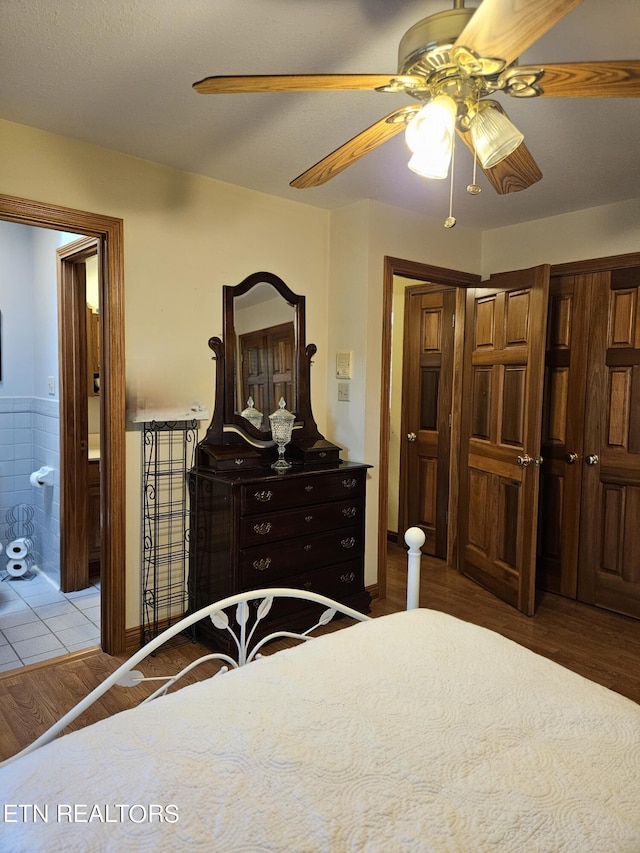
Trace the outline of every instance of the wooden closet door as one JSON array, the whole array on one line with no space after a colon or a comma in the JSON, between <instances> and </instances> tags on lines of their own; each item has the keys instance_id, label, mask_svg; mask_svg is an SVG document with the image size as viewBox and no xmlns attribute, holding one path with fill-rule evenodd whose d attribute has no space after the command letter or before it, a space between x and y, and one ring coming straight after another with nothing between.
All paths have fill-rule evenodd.
<instances>
[{"instance_id":1,"label":"wooden closet door","mask_svg":"<svg viewBox=\"0 0 640 853\"><path fill-rule=\"evenodd\" d=\"M589 332L589 313L592 276L564 275L551 277L546 352L541 454L543 458L541 469L537 575L537 584L540 588L573 598L577 596L580 512L583 465L583 439Z\"/></svg>"},{"instance_id":2,"label":"wooden closet door","mask_svg":"<svg viewBox=\"0 0 640 853\"><path fill-rule=\"evenodd\" d=\"M400 508L401 530L418 525L425 534L424 553L447 558L447 516L449 492L450 446L450 424L452 393L455 290L434 292L433 285L420 286L407 288L405 306L401 443L401 481L403 485Z\"/></svg>"},{"instance_id":3,"label":"wooden closet door","mask_svg":"<svg viewBox=\"0 0 640 853\"><path fill-rule=\"evenodd\" d=\"M587 388L581 517L581 539L578 596L583 601L640 618L640 267L597 274L593 278Z\"/></svg>"},{"instance_id":4,"label":"wooden closet door","mask_svg":"<svg viewBox=\"0 0 640 853\"><path fill-rule=\"evenodd\" d=\"M466 316L460 493L460 538L461 568L464 573L528 615L533 614L535 603L535 565L539 472L536 462L540 447L546 322L549 282L549 266L491 276L487 287L468 291Z\"/></svg>"}]
</instances>

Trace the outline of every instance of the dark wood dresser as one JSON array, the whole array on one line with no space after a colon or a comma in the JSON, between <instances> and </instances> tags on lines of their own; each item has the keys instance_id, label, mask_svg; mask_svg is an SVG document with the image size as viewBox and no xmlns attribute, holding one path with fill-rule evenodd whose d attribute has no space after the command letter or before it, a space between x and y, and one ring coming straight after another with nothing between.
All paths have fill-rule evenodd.
<instances>
[{"instance_id":1,"label":"dark wood dresser","mask_svg":"<svg viewBox=\"0 0 640 853\"><path fill-rule=\"evenodd\" d=\"M365 490L367 465L337 461L331 465L293 467L282 474L268 468L237 473L194 468L190 473L191 512L190 570L192 606L196 609L235 593L265 587L277 586L308 590L328 596L364 612L368 612L370 598L364 587ZM301 603L291 600L273 607L268 630L275 630L282 618L290 628L308 616L308 609L301 610ZM217 645L224 645L217 630L209 623L200 630L200 638Z\"/></svg>"},{"instance_id":2,"label":"dark wood dresser","mask_svg":"<svg viewBox=\"0 0 640 853\"><path fill-rule=\"evenodd\" d=\"M239 285L223 287L224 340L214 336L207 341L216 361L215 404L213 417L205 436L196 446L195 463L189 474L190 506L189 553L189 607L196 610L229 596L261 588L278 587L301 589L321 594L366 613L371 599L364 586L365 487L368 465L340 461L340 448L321 434L313 416L310 396L311 366L317 347L305 341L305 296L293 292L275 273L260 271L247 276ZM255 638L280 629L307 630L324 608L291 599L276 600L256 629ZM282 347L252 346L241 357L237 342L250 333L253 341L268 340L273 328L293 329L293 341ZM283 459L276 445L272 419L289 403L294 421ZM230 636L207 620L198 627L198 637L216 648L227 649Z\"/></svg>"}]
</instances>

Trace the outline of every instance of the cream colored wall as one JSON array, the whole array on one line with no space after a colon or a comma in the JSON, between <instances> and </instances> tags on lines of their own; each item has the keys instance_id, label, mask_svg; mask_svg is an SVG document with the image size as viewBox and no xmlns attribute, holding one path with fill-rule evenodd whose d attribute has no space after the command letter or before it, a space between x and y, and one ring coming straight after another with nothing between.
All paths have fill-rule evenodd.
<instances>
[{"instance_id":1,"label":"cream colored wall","mask_svg":"<svg viewBox=\"0 0 640 853\"><path fill-rule=\"evenodd\" d=\"M601 206L484 232L482 236L482 275L485 279L490 273L530 267L542 263L556 264L636 252L640 251L640 199L633 199L625 202Z\"/></svg>"},{"instance_id":2,"label":"cream colored wall","mask_svg":"<svg viewBox=\"0 0 640 853\"><path fill-rule=\"evenodd\" d=\"M327 372L327 287L329 213L301 203L285 201L192 174L183 173L100 148L0 120L0 189L6 194L124 219L126 372L128 397L147 400L147 405L181 405L197 400L213 408L214 366L207 344L210 335L222 335L222 284L237 284L247 275L258 270L270 270L283 278L293 291L307 296L307 339L321 343L314 365L314 375L324 377ZM140 434L130 427L127 434L127 627L139 624L141 467ZM326 381L315 381L312 390L314 412L320 429L326 429Z\"/></svg>"},{"instance_id":3,"label":"cream colored wall","mask_svg":"<svg viewBox=\"0 0 640 853\"><path fill-rule=\"evenodd\" d=\"M376 202L363 202L334 212L331 217L329 283L329 320L328 337L330 366L335 364L335 351L345 349L354 350L354 377L351 381L351 401L347 403L337 401L337 382L334 370L328 373L327 419L330 438L348 449L350 460L365 462L373 466L369 473L367 502L365 583L372 584L377 580L377 551L380 439L381 355L384 258L390 256L467 272L479 273L481 261L481 233L458 225L453 229L444 229L441 220L431 220L403 210Z\"/></svg>"}]
</instances>

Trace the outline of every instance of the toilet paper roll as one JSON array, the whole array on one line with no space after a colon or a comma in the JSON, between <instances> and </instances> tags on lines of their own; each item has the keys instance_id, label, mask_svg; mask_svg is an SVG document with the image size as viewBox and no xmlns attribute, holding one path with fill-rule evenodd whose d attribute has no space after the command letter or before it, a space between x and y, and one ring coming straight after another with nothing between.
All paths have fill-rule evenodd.
<instances>
[{"instance_id":1,"label":"toilet paper roll","mask_svg":"<svg viewBox=\"0 0 640 853\"><path fill-rule=\"evenodd\" d=\"M29 479L32 486L39 488L43 488L44 486L53 485L53 469L48 466L42 466L41 468L31 474Z\"/></svg>"},{"instance_id":2,"label":"toilet paper roll","mask_svg":"<svg viewBox=\"0 0 640 853\"><path fill-rule=\"evenodd\" d=\"M10 560L23 560L33 548L33 543L31 539L24 537L20 537L10 542L7 547L7 555Z\"/></svg>"},{"instance_id":3,"label":"toilet paper roll","mask_svg":"<svg viewBox=\"0 0 640 853\"><path fill-rule=\"evenodd\" d=\"M15 577L20 577L27 572L29 567L27 561L21 560L12 559L7 562L7 571L10 576Z\"/></svg>"}]
</instances>

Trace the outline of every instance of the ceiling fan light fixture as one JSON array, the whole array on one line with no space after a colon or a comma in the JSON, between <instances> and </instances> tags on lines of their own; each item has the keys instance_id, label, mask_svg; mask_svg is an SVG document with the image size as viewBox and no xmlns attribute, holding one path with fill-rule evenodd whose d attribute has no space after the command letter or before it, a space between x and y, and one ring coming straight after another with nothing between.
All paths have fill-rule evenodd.
<instances>
[{"instance_id":1,"label":"ceiling fan light fixture","mask_svg":"<svg viewBox=\"0 0 640 853\"><path fill-rule=\"evenodd\" d=\"M447 95L438 95L428 102L409 123L405 132L406 142L413 154L408 165L411 170L424 177L443 179L447 177L453 145L457 107L455 100Z\"/></svg>"},{"instance_id":2,"label":"ceiling fan light fixture","mask_svg":"<svg viewBox=\"0 0 640 853\"><path fill-rule=\"evenodd\" d=\"M469 128L475 152L483 168L492 168L510 155L524 141L524 135L518 130L501 110L490 102L486 102L480 106L477 112L470 121Z\"/></svg>"}]
</instances>

